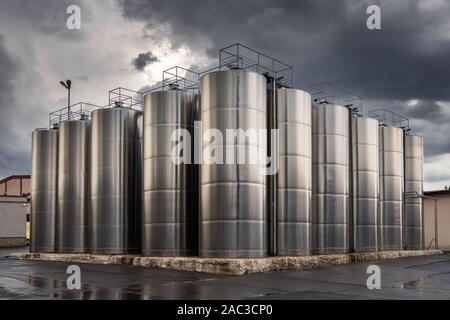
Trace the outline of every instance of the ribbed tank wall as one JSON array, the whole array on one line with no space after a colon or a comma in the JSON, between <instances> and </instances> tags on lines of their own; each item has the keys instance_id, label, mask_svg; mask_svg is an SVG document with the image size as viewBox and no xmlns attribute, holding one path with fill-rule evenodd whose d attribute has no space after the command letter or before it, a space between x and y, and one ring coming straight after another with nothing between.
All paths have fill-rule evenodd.
<instances>
[{"instance_id":1,"label":"ribbed tank wall","mask_svg":"<svg viewBox=\"0 0 450 320\"><path fill-rule=\"evenodd\" d=\"M198 173L197 166L193 163L194 125L196 106L196 95L185 91L176 90L149 93L145 96L144 105L144 197L143 220L143 254L153 256L181 256L196 255L198 246ZM178 164L172 154L178 146L184 149L173 155L177 157L183 156L187 162ZM179 134L184 138L180 142ZM178 134L176 130L184 130Z\"/></svg>"},{"instance_id":2,"label":"ribbed tank wall","mask_svg":"<svg viewBox=\"0 0 450 320\"><path fill-rule=\"evenodd\" d=\"M141 170L142 130L142 113L128 108L117 107L97 110L92 113L91 171L91 212L89 226L90 230L91 252L98 254L119 254L132 253L140 251L141 226L139 222L141 215L141 192L142 174Z\"/></svg>"},{"instance_id":3,"label":"ribbed tank wall","mask_svg":"<svg viewBox=\"0 0 450 320\"><path fill-rule=\"evenodd\" d=\"M404 134L403 130L399 128L381 126L379 129L380 153L380 186L379 219L379 226L380 233L379 244L381 250L403 250L403 208L404 176L403 139Z\"/></svg>"},{"instance_id":4,"label":"ribbed tank wall","mask_svg":"<svg viewBox=\"0 0 450 320\"><path fill-rule=\"evenodd\" d=\"M312 188L311 184L312 156L311 142L312 136L311 95L304 91L292 89L277 89L278 128L280 136L279 167L277 182L278 186L277 196L278 200L277 209L277 251L278 255L290 256L311 254L311 196Z\"/></svg>"},{"instance_id":5,"label":"ribbed tank wall","mask_svg":"<svg viewBox=\"0 0 450 320\"><path fill-rule=\"evenodd\" d=\"M32 168L31 191L31 229L30 252L46 252L50 253L55 252L56 246L56 234L57 193L58 167L58 130L34 130L32 137Z\"/></svg>"},{"instance_id":6,"label":"ribbed tank wall","mask_svg":"<svg viewBox=\"0 0 450 320\"><path fill-rule=\"evenodd\" d=\"M88 218L89 196L89 178L90 146L90 121L80 120L75 121L65 121L60 124L59 133L59 153L58 176L58 202L56 251L64 253L80 253L87 252L88 248Z\"/></svg>"},{"instance_id":7,"label":"ribbed tank wall","mask_svg":"<svg viewBox=\"0 0 450 320\"><path fill-rule=\"evenodd\" d=\"M379 190L379 136L378 132L379 122L375 119L358 117L354 117L352 121L353 149L353 221L354 225L353 229L354 249L357 252L374 252L378 250L378 212Z\"/></svg>"},{"instance_id":8,"label":"ribbed tank wall","mask_svg":"<svg viewBox=\"0 0 450 320\"><path fill-rule=\"evenodd\" d=\"M203 138L203 162L201 166L200 195L201 200L200 227L200 255L204 257L262 257L267 255L267 226L266 179L260 164L237 164L237 156L239 152L254 156L259 152L265 155L267 150L265 139L258 139L257 143L248 138L243 142L237 139L224 139L225 147L219 146L214 149L214 144L221 144L216 140ZM200 83L202 131L204 137L214 132L208 129L218 129L225 137L227 129L242 129L246 131L250 129L266 129L267 83L265 77L257 73L240 70L228 70L209 73L201 78ZM205 163L205 155L219 157L223 153L223 159L230 158L230 153L234 153L234 164Z\"/></svg>"},{"instance_id":9,"label":"ribbed tank wall","mask_svg":"<svg viewBox=\"0 0 450 320\"><path fill-rule=\"evenodd\" d=\"M318 254L324 254L345 253L349 251L349 188L350 182L349 159L349 111L347 107L331 104L313 104L313 125L312 129L313 157L312 163L313 191L312 195L313 207L312 217L313 225L313 251Z\"/></svg>"},{"instance_id":10,"label":"ribbed tank wall","mask_svg":"<svg viewBox=\"0 0 450 320\"><path fill-rule=\"evenodd\" d=\"M412 193L423 194L423 139L421 136L413 135L407 135L405 138L405 192ZM415 196L417 197L406 196L405 201L405 243L406 249L418 250L423 249L423 223L422 198Z\"/></svg>"}]
</instances>

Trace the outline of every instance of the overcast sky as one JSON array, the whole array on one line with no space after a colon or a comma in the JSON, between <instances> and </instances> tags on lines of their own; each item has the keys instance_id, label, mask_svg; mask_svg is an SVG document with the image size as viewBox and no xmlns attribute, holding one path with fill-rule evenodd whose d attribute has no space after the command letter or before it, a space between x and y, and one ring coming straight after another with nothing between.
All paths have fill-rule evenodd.
<instances>
[{"instance_id":1,"label":"overcast sky","mask_svg":"<svg viewBox=\"0 0 450 320\"><path fill-rule=\"evenodd\" d=\"M450 1L438 0L335 1L267 0L176 1L116 0L0 0L0 178L15 174L30 174L31 133L35 128L48 126L48 113L65 105L66 93L58 81L70 78L74 82L72 102L85 101L100 105L106 105L109 90L121 86L137 90L146 86L151 86L161 80L162 71L175 65L201 69L216 63L219 48L238 42L275 56L295 67L295 87L306 88L315 83L329 81L359 94L364 98L364 111L384 107L408 117L414 132L425 137L425 190L440 189L450 184L450 41ZM381 30L368 30L366 26L366 9L371 3L381 6ZM69 30L66 26L66 8L73 3L81 7L81 30Z\"/></svg>"}]
</instances>

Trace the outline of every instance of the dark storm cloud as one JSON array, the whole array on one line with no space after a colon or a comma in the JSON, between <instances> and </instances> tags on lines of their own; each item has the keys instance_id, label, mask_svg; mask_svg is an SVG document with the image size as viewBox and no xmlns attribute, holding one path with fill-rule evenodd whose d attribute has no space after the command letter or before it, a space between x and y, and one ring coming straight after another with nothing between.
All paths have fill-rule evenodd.
<instances>
[{"instance_id":1,"label":"dark storm cloud","mask_svg":"<svg viewBox=\"0 0 450 320\"><path fill-rule=\"evenodd\" d=\"M408 115L409 118L417 119L421 119L436 124L434 125L449 123L450 121L450 114L446 113L444 106L435 101L425 101L419 100L412 106L407 107L404 113Z\"/></svg>"},{"instance_id":2,"label":"dark storm cloud","mask_svg":"<svg viewBox=\"0 0 450 320\"><path fill-rule=\"evenodd\" d=\"M153 55L153 53L149 51L150 52L142 53L138 54L137 58L133 59L132 63L135 68L139 71L143 71L145 68L147 66L159 61L157 57Z\"/></svg>"},{"instance_id":3,"label":"dark storm cloud","mask_svg":"<svg viewBox=\"0 0 450 320\"><path fill-rule=\"evenodd\" d=\"M402 101L394 100L366 100L364 109L366 114L369 110L382 109L391 110L409 119L411 128L413 134L418 134L424 136L425 146L424 153L426 157L431 157L446 153L450 153L450 141L448 135L450 120L450 109L441 103L433 100Z\"/></svg>"},{"instance_id":4,"label":"dark storm cloud","mask_svg":"<svg viewBox=\"0 0 450 320\"><path fill-rule=\"evenodd\" d=\"M20 61L14 58L5 48L5 36L0 33L0 114L1 112L0 121L0 178L4 177L13 173L21 173L22 168L29 168L29 155L27 151L28 146L21 146L16 143L21 140L15 132L11 120L15 111L14 104L15 98L13 94L14 82L20 69Z\"/></svg>"},{"instance_id":5,"label":"dark storm cloud","mask_svg":"<svg viewBox=\"0 0 450 320\"><path fill-rule=\"evenodd\" d=\"M213 42L211 48L207 48L211 54L216 54L217 49L231 43L242 42L281 58L296 67L297 85L304 85L328 80L337 82L356 90L369 97L381 96L396 99L422 98L450 99L450 92L444 89L450 85L450 41L442 38L438 31L440 26L447 22L449 12L433 11L432 15L421 12L420 1L377 1L382 7L382 31L371 31L366 28L366 9L373 1L336 1L332 0L296 1L212 1L208 0L192 2L186 1L118 0L125 17L145 21L152 25L168 23L174 31L171 35L179 45L185 44L195 48L202 36Z\"/></svg>"},{"instance_id":6,"label":"dark storm cloud","mask_svg":"<svg viewBox=\"0 0 450 320\"><path fill-rule=\"evenodd\" d=\"M233 0L217 1L197 1L117 0L126 18L145 22L148 26L169 25L172 31L171 38L176 46L186 45L193 50L203 49L213 57L218 57L217 50L231 43L240 42L277 57L295 67L295 85L300 88L308 88L310 84L326 81L330 81L360 94L366 99L411 118L411 123L417 126L415 132L425 136L425 151L428 156L450 152L450 145L445 133L450 131L450 120L445 110L437 101L450 101L450 25L448 21L450 6L446 1L355 1L313 0L271 1L237 1ZM366 9L371 4L379 4L381 8L382 30L371 31L366 28ZM408 101L412 99L418 99L419 103L414 107L408 107ZM207 48L201 47L206 38L211 45Z\"/></svg>"}]
</instances>

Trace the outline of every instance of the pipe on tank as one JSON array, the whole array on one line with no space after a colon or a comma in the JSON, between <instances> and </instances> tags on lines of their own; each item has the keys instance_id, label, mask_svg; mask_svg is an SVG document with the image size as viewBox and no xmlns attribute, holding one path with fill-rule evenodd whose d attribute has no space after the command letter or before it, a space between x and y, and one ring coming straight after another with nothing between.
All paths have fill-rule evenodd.
<instances>
[{"instance_id":1,"label":"pipe on tank","mask_svg":"<svg viewBox=\"0 0 450 320\"><path fill-rule=\"evenodd\" d=\"M268 232L269 254L271 256L277 255L277 181L278 173L267 176L268 208ZM273 142L272 135L274 130L278 129L277 116L277 102L276 98L277 94L277 84L275 78L266 76L269 85L267 109L267 126L268 130L267 139L267 143L268 153L273 151L272 141ZM272 158L272 165L277 166L278 155L269 154Z\"/></svg>"}]
</instances>

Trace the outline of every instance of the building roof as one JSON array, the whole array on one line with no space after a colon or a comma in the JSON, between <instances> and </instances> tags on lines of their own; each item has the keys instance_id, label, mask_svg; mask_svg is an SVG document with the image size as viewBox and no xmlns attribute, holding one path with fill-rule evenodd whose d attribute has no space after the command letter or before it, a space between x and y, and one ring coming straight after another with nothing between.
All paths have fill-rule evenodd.
<instances>
[{"instance_id":1,"label":"building roof","mask_svg":"<svg viewBox=\"0 0 450 320\"><path fill-rule=\"evenodd\" d=\"M31 179L31 175L13 175L11 176L10 176L1 180L0 179L0 184L13 180L22 179Z\"/></svg>"},{"instance_id":2,"label":"building roof","mask_svg":"<svg viewBox=\"0 0 450 320\"><path fill-rule=\"evenodd\" d=\"M450 189L446 190L445 189L443 190L438 190L428 191L424 192L424 194L429 196L436 195L443 195L447 194L450 195Z\"/></svg>"}]
</instances>

